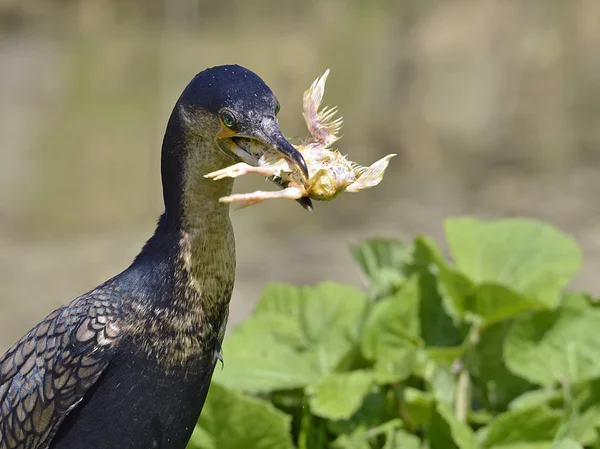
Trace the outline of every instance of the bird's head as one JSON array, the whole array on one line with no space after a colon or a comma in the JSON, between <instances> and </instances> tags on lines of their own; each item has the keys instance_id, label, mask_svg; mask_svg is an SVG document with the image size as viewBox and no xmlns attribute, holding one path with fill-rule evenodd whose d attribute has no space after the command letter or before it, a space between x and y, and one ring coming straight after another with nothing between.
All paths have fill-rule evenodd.
<instances>
[{"instance_id":1,"label":"bird's head","mask_svg":"<svg viewBox=\"0 0 600 449\"><path fill-rule=\"evenodd\" d=\"M276 150L295 164L307 175L308 171L303 157L286 139L280 129L277 118L280 106L279 102L269 87L254 73L240 66L231 65L214 67L201 72L192 80L183 93L179 101L183 113L189 126L189 132L198 133L200 137L214 140L220 149L237 161L255 166L263 152L268 148Z\"/></svg>"},{"instance_id":2,"label":"bird's head","mask_svg":"<svg viewBox=\"0 0 600 449\"><path fill-rule=\"evenodd\" d=\"M308 170L304 158L285 138L278 123L279 102L271 90L258 75L238 65L227 65L206 69L195 76L182 93L172 114L169 126L178 128L170 133L168 128L163 149L163 184L165 176L169 177L169 168L173 159L181 159L181 154L172 147L181 146L181 142L173 142L169 135L179 135L178 139L187 142L203 142L202 148L196 151L217 150L230 158L214 157L210 160L213 166L204 167L206 173L222 168L234 161L241 162L256 166L262 154L268 149L277 151L300 169L308 178ZM310 208L310 203L303 200L299 202L306 208ZM285 187L280 180L273 180L282 187ZM179 171L181 167L173 167L173 171ZM224 166L214 166L215 162ZM185 157L189 157L189 148Z\"/></svg>"}]
</instances>

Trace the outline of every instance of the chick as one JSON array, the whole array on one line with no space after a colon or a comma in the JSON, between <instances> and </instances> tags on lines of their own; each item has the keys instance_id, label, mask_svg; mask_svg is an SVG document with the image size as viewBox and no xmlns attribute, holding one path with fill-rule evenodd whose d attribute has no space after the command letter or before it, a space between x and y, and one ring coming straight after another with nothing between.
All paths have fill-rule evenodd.
<instances>
[{"instance_id":1,"label":"chick","mask_svg":"<svg viewBox=\"0 0 600 449\"><path fill-rule=\"evenodd\" d=\"M251 173L255 173L267 177L281 178L286 187L280 191L258 191L242 194L233 194L219 199L220 202L241 202L241 207L246 207L270 199L282 198L295 200L304 197L322 201L331 201L343 192L356 192L376 186L381 182L385 170L394 154L389 154L368 167L358 165L331 147L339 138L338 134L342 126L342 118L334 118L337 112L337 107L319 109L323 98L326 80L330 72L329 68L321 77L317 78L304 94L303 101L303 114L310 136L306 141L294 147L303 155L308 167L309 176L307 180L304 175L295 165L274 151L266 150L256 166L251 166L245 163L238 163L229 167L205 175L205 177L217 180L228 177L233 178Z\"/></svg>"}]
</instances>

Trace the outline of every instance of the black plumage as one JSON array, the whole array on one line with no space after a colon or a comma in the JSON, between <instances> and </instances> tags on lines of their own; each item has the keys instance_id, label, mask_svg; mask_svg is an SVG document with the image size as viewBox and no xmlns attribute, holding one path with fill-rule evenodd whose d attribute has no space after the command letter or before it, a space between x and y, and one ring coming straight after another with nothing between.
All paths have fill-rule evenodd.
<instances>
[{"instance_id":1,"label":"black plumage","mask_svg":"<svg viewBox=\"0 0 600 449\"><path fill-rule=\"evenodd\" d=\"M0 449L133 448L181 449L185 447L201 411L220 352L235 275L235 248L227 206L217 199L231 192L232 182L228 180L216 182L204 179L204 174L231 164L231 158L256 161L259 156L236 144L238 138L254 141L254 148L275 147L305 170L304 160L283 137L276 120L278 103L272 92L257 75L239 66L220 66L200 72L189 84L178 101L169 120L162 147L162 173L165 210L153 235L129 268L110 280L52 313L14 345L0 360ZM236 118L235 126L222 120L224 111Z\"/></svg>"}]
</instances>

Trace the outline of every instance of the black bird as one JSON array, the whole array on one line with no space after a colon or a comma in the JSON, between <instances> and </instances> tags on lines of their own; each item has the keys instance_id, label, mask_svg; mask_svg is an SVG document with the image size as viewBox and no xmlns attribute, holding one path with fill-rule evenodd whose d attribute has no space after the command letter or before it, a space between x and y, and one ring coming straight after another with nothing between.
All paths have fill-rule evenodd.
<instances>
[{"instance_id":1,"label":"black bird","mask_svg":"<svg viewBox=\"0 0 600 449\"><path fill-rule=\"evenodd\" d=\"M161 165L165 211L159 220L156 230L129 268L96 288L53 312L15 344L0 360L0 449L53 449L82 448L93 449L148 448L181 449L186 446L204 404L226 326L235 273L235 243L227 205L217 200L231 193L233 180L215 181L203 178L206 173L231 165L232 159L256 165L262 149L276 149L308 173L304 159L283 136L276 117L280 105L269 87L254 73L237 65L214 67L199 73L188 85L177 102L169 119L162 147Z\"/></svg>"}]
</instances>

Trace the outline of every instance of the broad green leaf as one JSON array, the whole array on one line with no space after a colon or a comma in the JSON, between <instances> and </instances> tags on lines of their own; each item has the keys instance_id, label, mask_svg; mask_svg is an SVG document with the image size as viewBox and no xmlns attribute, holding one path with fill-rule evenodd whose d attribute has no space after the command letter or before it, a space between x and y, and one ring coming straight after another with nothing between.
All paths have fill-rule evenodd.
<instances>
[{"instance_id":1,"label":"broad green leaf","mask_svg":"<svg viewBox=\"0 0 600 449\"><path fill-rule=\"evenodd\" d=\"M313 343L343 330L354 338L358 333L358 326L359 320L364 314L368 305L365 294L351 286L332 282L324 282L312 287L295 287L284 284L272 284L266 287L252 315L260 315L265 313L281 315L295 320L303 331L308 341Z\"/></svg>"},{"instance_id":2,"label":"broad green leaf","mask_svg":"<svg viewBox=\"0 0 600 449\"><path fill-rule=\"evenodd\" d=\"M224 363L223 369L215 369L214 381L227 387L252 392L265 392L303 387L319 378L319 365L317 360L301 348L303 336L295 322L284 317L271 314L263 314L249 319L236 328L225 340L223 349Z\"/></svg>"},{"instance_id":3,"label":"broad green leaf","mask_svg":"<svg viewBox=\"0 0 600 449\"><path fill-rule=\"evenodd\" d=\"M549 224L527 219L513 219L485 222L470 218L457 219L447 220L445 225L447 240L458 269L477 284L486 283L493 283L506 286L528 298L534 299L550 307L556 306L560 291L569 284L574 274L581 268L582 254L580 247L571 237L564 234Z\"/></svg>"},{"instance_id":4,"label":"broad green leaf","mask_svg":"<svg viewBox=\"0 0 600 449\"><path fill-rule=\"evenodd\" d=\"M348 435L343 435L334 441L331 446L332 448L349 449L370 449L371 447L369 441L374 439L382 435L387 435L391 432L396 431L402 428L402 421L396 418L379 425L372 427L367 430L363 429L357 429Z\"/></svg>"},{"instance_id":5,"label":"broad green leaf","mask_svg":"<svg viewBox=\"0 0 600 449\"><path fill-rule=\"evenodd\" d=\"M417 277L412 277L396 295L390 298L382 300L374 304L363 331L362 348L364 354L368 359L376 361L374 369L379 383L389 383L403 380L409 376L416 361L417 348L422 345L419 333L419 312L418 281Z\"/></svg>"},{"instance_id":6,"label":"broad green leaf","mask_svg":"<svg viewBox=\"0 0 600 449\"><path fill-rule=\"evenodd\" d=\"M491 449L554 449L553 446L554 443L551 441L544 441L540 442L536 441L537 442L524 442L510 443L505 445L501 445L495 446Z\"/></svg>"},{"instance_id":7,"label":"broad green leaf","mask_svg":"<svg viewBox=\"0 0 600 449\"><path fill-rule=\"evenodd\" d=\"M573 440L567 439L553 444L550 449L583 449L582 445L581 445L577 442Z\"/></svg>"},{"instance_id":8,"label":"broad green leaf","mask_svg":"<svg viewBox=\"0 0 600 449\"><path fill-rule=\"evenodd\" d=\"M395 240L383 239L369 239L351 247L351 251L369 282L369 288L372 296L379 299L388 296L392 294L403 285L409 275L408 266L412 258L412 247Z\"/></svg>"},{"instance_id":9,"label":"broad green leaf","mask_svg":"<svg viewBox=\"0 0 600 449\"><path fill-rule=\"evenodd\" d=\"M365 397L369 391L373 383L373 373L365 370L356 370L345 373L336 373L325 376L315 383L308 386L306 390L309 397L309 403L311 411L314 415L333 420L347 419L357 412L361 406Z\"/></svg>"},{"instance_id":10,"label":"broad green leaf","mask_svg":"<svg viewBox=\"0 0 600 449\"><path fill-rule=\"evenodd\" d=\"M188 445L188 449L283 449L294 449L290 434L291 417L278 410L268 402L263 400L249 397L218 385L212 384L204 408L192 437Z\"/></svg>"},{"instance_id":11,"label":"broad green leaf","mask_svg":"<svg viewBox=\"0 0 600 449\"><path fill-rule=\"evenodd\" d=\"M472 431L468 425L458 420L451 408L446 403L438 402L434 410L430 424L427 429L427 435L429 442L430 449L475 449L475 443Z\"/></svg>"},{"instance_id":12,"label":"broad green leaf","mask_svg":"<svg viewBox=\"0 0 600 449\"><path fill-rule=\"evenodd\" d=\"M381 424L382 422L386 422L393 418L396 414L396 410L390 410L388 401L383 392L379 389L372 389L364 398L361 406L356 413L346 420L328 421L327 426L331 433L338 435L346 434L347 435L353 434L358 429L364 431L374 428Z\"/></svg>"},{"instance_id":13,"label":"broad green leaf","mask_svg":"<svg viewBox=\"0 0 600 449\"><path fill-rule=\"evenodd\" d=\"M543 405L548 405L552 401L560 400L562 396L560 392L552 389L540 389L527 392L514 399L508 406L509 409L513 410L521 408L528 408Z\"/></svg>"},{"instance_id":14,"label":"broad green leaf","mask_svg":"<svg viewBox=\"0 0 600 449\"><path fill-rule=\"evenodd\" d=\"M416 348L422 346L420 335L418 278L414 275L395 296L380 301L373 305L363 331L362 348L366 357L373 359L388 357L394 357L397 348Z\"/></svg>"},{"instance_id":15,"label":"broad green leaf","mask_svg":"<svg viewBox=\"0 0 600 449\"><path fill-rule=\"evenodd\" d=\"M362 294L348 287L331 284L322 284L316 287L300 289L283 285L275 285L266 291L256 312L226 338L223 351L225 360L225 367L215 373L215 381L227 386L252 392L262 392L303 387L317 379L356 345L354 341L363 307L367 303ZM331 326L320 323L325 319ZM311 313L317 318L310 320Z\"/></svg>"},{"instance_id":16,"label":"broad green leaf","mask_svg":"<svg viewBox=\"0 0 600 449\"><path fill-rule=\"evenodd\" d=\"M426 236L419 236L415 241L416 256L415 267L419 267L433 273L437 278L437 286L443 302L444 308L453 319L463 319L465 310L465 299L470 295L473 288L473 283L463 275L450 266L446 260L441 250L435 241Z\"/></svg>"},{"instance_id":17,"label":"broad green leaf","mask_svg":"<svg viewBox=\"0 0 600 449\"><path fill-rule=\"evenodd\" d=\"M349 435L342 435L332 443L331 447L334 449L371 449L371 445L369 443L362 435L363 431L358 431L354 433Z\"/></svg>"},{"instance_id":18,"label":"broad green leaf","mask_svg":"<svg viewBox=\"0 0 600 449\"><path fill-rule=\"evenodd\" d=\"M407 431L392 429L394 430L389 431L386 438L386 442L383 449L421 449L421 440L416 436L406 432Z\"/></svg>"},{"instance_id":19,"label":"broad green leaf","mask_svg":"<svg viewBox=\"0 0 600 449\"><path fill-rule=\"evenodd\" d=\"M583 449L581 445L574 441L570 440L565 440L557 442L552 441L534 442L522 442L512 443L504 445L495 446L491 449Z\"/></svg>"},{"instance_id":20,"label":"broad green leaf","mask_svg":"<svg viewBox=\"0 0 600 449\"><path fill-rule=\"evenodd\" d=\"M502 285L491 283L484 283L473 288L470 295L465 300L465 310L482 318L482 325L488 325L511 318L524 311L533 309L540 308L540 303L519 294Z\"/></svg>"},{"instance_id":21,"label":"broad green leaf","mask_svg":"<svg viewBox=\"0 0 600 449\"><path fill-rule=\"evenodd\" d=\"M571 427L569 433L570 437L585 445L590 445L596 441L598 437L596 429L600 427L600 403L572 417Z\"/></svg>"},{"instance_id":22,"label":"broad green leaf","mask_svg":"<svg viewBox=\"0 0 600 449\"><path fill-rule=\"evenodd\" d=\"M423 238L415 240L415 255L413 265L413 270L418 277L420 305L419 303L421 336L427 347L453 347L462 345L464 336L454 321L458 315L452 299L447 294L442 281L442 275L448 270L441 260L441 256L439 250L433 241Z\"/></svg>"},{"instance_id":23,"label":"broad green leaf","mask_svg":"<svg viewBox=\"0 0 600 449\"><path fill-rule=\"evenodd\" d=\"M503 349L506 335L510 329L511 323L507 321L498 323L484 329L479 337L479 340L472 351L467 354L467 365L472 375L473 384L488 409L505 409L510 402L532 388L531 384L510 372L505 365L503 358Z\"/></svg>"},{"instance_id":24,"label":"broad green leaf","mask_svg":"<svg viewBox=\"0 0 600 449\"><path fill-rule=\"evenodd\" d=\"M456 395L457 381L457 376L451 372L450 368L441 366L435 366L431 372L431 375L426 377L427 390L432 393L433 396L437 401L445 403L451 407L453 403Z\"/></svg>"},{"instance_id":25,"label":"broad green leaf","mask_svg":"<svg viewBox=\"0 0 600 449\"><path fill-rule=\"evenodd\" d=\"M405 411L412 425L413 426L417 426L429 424L435 405L435 401L432 394L411 387L407 387L397 392L400 403Z\"/></svg>"},{"instance_id":26,"label":"broad green leaf","mask_svg":"<svg viewBox=\"0 0 600 449\"><path fill-rule=\"evenodd\" d=\"M330 282L325 282L313 287L304 287L298 288L282 284L272 284L265 289L251 319L265 314L285 317L285 319L294 321L301 332L305 347L298 351L318 362L317 372L323 375L333 372L341 361L357 347L360 331L368 305L368 301L363 293L349 286ZM256 349L248 348L249 352Z\"/></svg>"},{"instance_id":27,"label":"broad green leaf","mask_svg":"<svg viewBox=\"0 0 600 449\"><path fill-rule=\"evenodd\" d=\"M600 309L591 307L576 297L566 297L563 306L556 310L539 312L515 322L506 338L504 356L508 368L514 373L537 384L551 386L557 381L567 380L572 383L600 375Z\"/></svg>"},{"instance_id":28,"label":"broad green leaf","mask_svg":"<svg viewBox=\"0 0 600 449\"><path fill-rule=\"evenodd\" d=\"M378 384L382 385L400 382L408 378L411 374L417 362L418 356L418 352L412 348L399 348L392 358L383 357L377 358L377 359L373 368L374 379Z\"/></svg>"},{"instance_id":29,"label":"broad green leaf","mask_svg":"<svg viewBox=\"0 0 600 449\"><path fill-rule=\"evenodd\" d=\"M425 352L429 360L430 360L437 364L448 367L452 366L456 360L460 359L463 355L465 351L465 345L453 347L429 347L424 349Z\"/></svg>"},{"instance_id":30,"label":"broad green leaf","mask_svg":"<svg viewBox=\"0 0 600 449\"><path fill-rule=\"evenodd\" d=\"M563 413L543 406L535 406L537 407L523 408L513 410L500 414L487 426L479 430L485 437L481 442L481 446L485 448L503 445L510 443L545 441L552 441L560 427L564 417Z\"/></svg>"},{"instance_id":31,"label":"broad green leaf","mask_svg":"<svg viewBox=\"0 0 600 449\"><path fill-rule=\"evenodd\" d=\"M571 386L571 390L573 406L574 407L580 410L585 410L598 404L600 404L600 377L589 379L575 383Z\"/></svg>"},{"instance_id":32,"label":"broad green leaf","mask_svg":"<svg viewBox=\"0 0 600 449\"><path fill-rule=\"evenodd\" d=\"M468 421L472 426L477 428L482 427L488 424L494 417L493 413L484 409L481 409L473 411L468 411L468 418L467 416Z\"/></svg>"}]
</instances>

